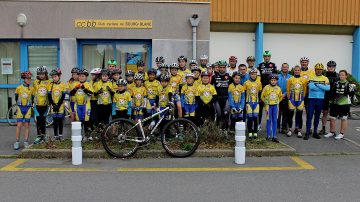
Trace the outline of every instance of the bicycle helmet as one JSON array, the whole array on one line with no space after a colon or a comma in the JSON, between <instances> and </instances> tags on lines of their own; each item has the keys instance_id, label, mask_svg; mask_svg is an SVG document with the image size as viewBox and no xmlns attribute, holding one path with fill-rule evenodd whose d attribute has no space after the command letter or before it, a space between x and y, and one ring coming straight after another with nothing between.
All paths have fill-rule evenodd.
<instances>
[{"instance_id":1,"label":"bicycle helmet","mask_svg":"<svg viewBox=\"0 0 360 202\"><path fill-rule=\"evenodd\" d=\"M194 64L197 65L197 61L193 59L192 59L189 64L190 65Z\"/></svg>"},{"instance_id":2,"label":"bicycle helmet","mask_svg":"<svg viewBox=\"0 0 360 202\"><path fill-rule=\"evenodd\" d=\"M237 57L235 56L230 56L229 59L229 61L233 60L237 60Z\"/></svg>"},{"instance_id":3,"label":"bicycle helmet","mask_svg":"<svg viewBox=\"0 0 360 202\"><path fill-rule=\"evenodd\" d=\"M22 80L23 79L27 78L31 78L32 77L32 73L28 71L24 72L22 72L21 75Z\"/></svg>"},{"instance_id":4,"label":"bicycle helmet","mask_svg":"<svg viewBox=\"0 0 360 202\"><path fill-rule=\"evenodd\" d=\"M72 67L71 73L78 73L79 72L79 68L75 67L73 69Z\"/></svg>"},{"instance_id":5,"label":"bicycle helmet","mask_svg":"<svg viewBox=\"0 0 360 202\"><path fill-rule=\"evenodd\" d=\"M153 69L149 69L151 70L148 70L147 74L148 72L148 76L150 74L155 74L156 75L157 74L157 70Z\"/></svg>"},{"instance_id":6,"label":"bicycle helmet","mask_svg":"<svg viewBox=\"0 0 360 202\"><path fill-rule=\"evenodd\" d=\"M102 75L110 75L110 71L106 69L102 69L101 72Z\"/></svg>"},{"instance_id":7,"label":"bicycle helmet","mask_svg":"<svg viewBox=\"0 0 360 202\"><path fill-rule=\"evenodd\" d=\"M300 60L300 62L306 61L309 62L309 58L307 57L302 57Z\"/></svg>"},{"instance_id":8,"label":"bicycle helmet","mask_svg":"<svg viewBox=\"0 0 360 202\"><path fill-rule=\"evenodd\" d=\"M201 55L200 57L200 60L208 60L208 56L204 54L205 55Z\"/></svg>"},{"instance_id":9,"label":"bicycle helmet","mask_svg":"<svg viewBox=\"0 0 360 202\"><path fill-rule=\"evenodd\" d=\"M209 63L207 63L206 66L206 68L209 68L213 66Z\"/></svg>"},{"instance_id":10,"label":"bicycle helmet","mask_svg":"<svg viewBox=\"0 0 360 202\"><path fill-rule=\"evenodd\" d=\"M134 76L134 72L132 70L128 70L125 74L126 77L130 76Z\"/></svg>"},{"instance_id":11,"label":"bicycle helmet","mask_svg":"<svg viewBox=\"0 0 360 202\"><path fill-rule=\"evenodd\" d=\"M205 71L201 73L201 77L206 76L210 76L210 73L207 71Z\"/></svg>"},{"instance_id":12,"label":"bicycle helmet","mask_svg":"<svg viewBox=\"0 0 360 202\"><path fill-rule=\"evenodd\" d=\"M329 67L336 67L337 65L335 61L331 60L327 63L328 68Z\"/></svg>"},{"instance_id":13,"label":"bicycle helmet","mask_svg":"<svg viewBox=\"0 0 360 202\"><path fill-rule=\"evenodd\" d=\"M160 81L170 81L170 76L167 74L161 74L160 77Z\"/></svg>"},{"instance_id":14,"label":"bicycle helmet","mask_svg":"<svg viewBox=\"0 0 360 202\"><path fill-rule=\"evenodd\" d=\"M127 81L124 79L120 79L117 81L116 82L117 85L121 85L126 86L127 85Z\"/></svg>"},{"instance_id":15,"label":"bicycle helmet","mask_svg":"<svg viewBox=\"0 0 360 202\"><path fill-rule=\"evenodd\" d=\"M250 69L249 73L257 73L257 69L254 67Z\"/></svg>"},{"instance_id":16,"label":"bicycle helmet","mask_svg":"<svg viewBox=\"0 0 360 202\"><path fill-rule=\"evenodd\" d=\"M134 80L143 80L144 79L143 74L137 73L134 75Z\"/></svg>"},{"instance_id":17,"label":"bicycle helmet","mask_svg":"<svg viewBox=\"0 0 360 202\"><path fill-rule=\"evenodd\" d=\"M78 72L79 75L84 74L82 75L88 76L89 74L88 70L84 69L80 69Z\"/></svg>"},{"instance_id":18,"label":"bicycle helmet","mask_svg":"<svg viewBox=\"0 0 360 202\"><path fill-rule=\"evenodd\" d=\"M197 71L201 73L201 69L197 66L194 66L191 70L191 72L193 72Z\"/></svg>"},{"instance_id":19,"label":"bicycle helmet","mask_svg":"<svg viewBox=\"0 0 360 202\"><path fill-rule=\"evenodd\" d=\"M241 74L239 72L235 71L232 76L233 77L237 76L241 76Z\"/></svg>"},{"instance_id":20,"label":"bicycle helmet","mask_svg":"<svg viewBox=\"0 0 360 202\"><path fill-rule=\"evenodd\" d=\"M179 65L176 63L174 63L170 65L170 69L179 69Z\"/></svg>"},{"instance_id":21,"label":"bicycle helmet","mask_svg":"<svg viewBox=\"0 0 360 202\"><path fill-rule=\"evenodd\" d=\"M108 60L107 64L109 65L113 65L116 66L117 64L116 60L111 59L109 60Z\"/></svg>"},{"instance_id":22,"label":"bicycle helmet","mask_svg":"<svg viewBox=\"0 0 360 202\"><path fill-rule=\"evenodd\" d=\"M316 63L314 67L315 71L316 69L323 70L324 69L324 65L322 63L318 63L317 64Z\"/></svg>"},{"instance_id":23,"label":"bicycle helmet","mask_svg":"<svg viewBox=\"0 0 360 202\"><path fill-rule=\"evenodd\" d=\"M122 73L121 69L117 68L111 71L111 73L112 75L117 74L121 74Z\"/></svg>"},{"instance_id":24,"label":"bicycle helmet","mask_svg":"<svg viewBox=\"0 0 360 202\"><path fill-rule=\"evenodd\" d=\"M161 57L156 57L155 62L165 63L163 62L165 62L165 58L164 60L163 56L159 56Z\"/></svg>"},{"instance_id":25,"label":"bicycle helmet","mask_svg":"<svg viewBox=\"0 0 360 202\"><path fill-rule=\"evenodd\" d=\"M192 73L188 73L187 75L186 73L186 78L190 77L194 78L194 74Z\"/></svg>"},{"instance_id":26,"label":"bicycle helmet","mask_svg":"<svg viewBox=\"0 0 360 202\"><path fill-rule=\"evenodd\" d=\"M101 69L99 68L95 68L91 70L90 73L91 74L92 74L96 75L101 74Z\"/></svg>"},{"instance_id":27,"label":"bicycle helmet","mask_svg":"<svg viewBox=\"0 0 360 202\"><path fill-rule=\"evenodd\" d=\"M253 56L248 56L246 60L247 62L251 60L254 61L255 61L255 57Z\"/></svg>"},{"instance_id":28,"label":"bicycle helmet","mask_svg":"<svg viewBox=\"0 0 360 202\"><path fill-rule=\"evenodd\" d=\"M137 67L141 66L145 66L145 65L144 61L140 60L138 61L137 62Z\"/></svg>"},{"instance_id":29,"label":"bicycle helmet","mask_svg":"<svg viewBox=\"0 0 360 202\"><path fill-rule=\"evenodd\" d=\"M44 73L48 73L47 68L46 66L39 66L41 67L37 67L36 70L37 74Z\"/></svg>"},{"instance_id":30,"label":"bicycle helmet","mask_svg":"<svg viewBox=\"0 0 360 202\"><path fill-rule=\"evenodd\" d=\"M180 62L180 60L185 60L183 61L187 62L187 58L186 57L182 55L183 56L179 56L178 58L178 62Z\"/></svg>"},{"instance_id":31,"label":"bicycle helmet","mask_svg":"<svg viewBox=\"0 0 360 202\"><path fill-rule=\"evenodd\" d=\"M279 79L278 74L274 74L274 73L270 75L269 78L270 79L274 79L278 80Z\"/></svg>"},{"instance_id":32,"label":"bicycle helmet","mask_svg":"<svg viewBox=\"0 0 360 202\"><path fill-rule=\"evenodd\" d=\"M266 57L270 57L271 56L271 52L267 50L263 52L263 56Z\"/></svg>"},{"instance_id":33,"label":"bicycle helmet","mask_svg":"<svg viewBox=\"0 0 360 202\"><path fill-rule=\"evenodd\" d=\"M159 68L163 68L168 69L169 67L167 64L163 63L162 63Z\"/></svg>"},{"instance_id":34,"label":"bicycle helmet","mask_svg":"<svg viewBox=\"0 0 360 202\"><path fill-rule=\"evenodd\" d=\"M59 77L62 73L60 69L58 67L57 69L53 69L50 73L50 76L59 75Z\"/></svg>"},{"instance_id":35,"label":"bicycle helmet","mask_svg":"<svg viewBox=\"0 0 360 202\"><path fill-rule=\"evenodd\" d=\"M227 62L224 60L220 60L218 63L219 66L227 66Z\"/></svg>"}]
</instances>

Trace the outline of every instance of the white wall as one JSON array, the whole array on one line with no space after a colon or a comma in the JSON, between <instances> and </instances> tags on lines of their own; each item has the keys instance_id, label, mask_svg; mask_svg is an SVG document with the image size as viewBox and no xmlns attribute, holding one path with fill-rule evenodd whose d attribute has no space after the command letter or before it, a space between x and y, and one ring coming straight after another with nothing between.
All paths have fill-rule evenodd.
<instances>
[{"instance_id":1,"label":"white wall","mask_svg":"<svg viewBox=\"0 0 360 202\"><path fill-rule=\"evenodd\" d=\"M264 50L270 50L272 53L272 61L276 63L278 67L284 62L288 62L291 67L299 63L299 59L304 56L309 57L311 66L318 62L322 62L325 66L330 59L336 61L337 65L337 71L344 69L351 73L352 65L352 35L330 35L308 34L288 34L268 33L264 33Z\"/></svg>"},{"instance_id":2,"label":"white wall","mask_svg":"<svg viewBox=\"0 0 360 202\"><path fill-rule=\"evenodd\" d=\"M242 63L246 63L246 58L251 55L255 55L255 33L248 33L226 32L210 32L210 62L213 63L220 60L224 60L228 61L229 56L233 55L238 57L238 64Z\"/></svg>"}]
</instances>

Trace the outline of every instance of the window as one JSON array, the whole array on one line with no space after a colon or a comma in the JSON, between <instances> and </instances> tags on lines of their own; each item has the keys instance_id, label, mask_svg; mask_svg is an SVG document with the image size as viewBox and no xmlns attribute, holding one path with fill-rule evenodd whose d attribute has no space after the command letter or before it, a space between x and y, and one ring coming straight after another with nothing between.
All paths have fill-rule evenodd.
<instances>
[{"instance_id":1,"label":"window","mask_svg":"<svg viewBox=\"0 0 360 202\"><path fill-rule=\"evenodd\" d=\"M144 60L147 69L151 63L151 43L148 41L140 41L118 40L113 41L111 40L100 41L92 40L87 40L78 42L79 50L79 67L85 68L89 70L93 68L100 68L107 67L107 61L110 59L115 59L117 62L117 66L121 67L123 74L129 69L136 70L136 62L139 60Z\"/></svg>"},{"instance_id":2,"label":"window","mask_svg":"<svg viewBox=\"0 0 360 202\"><path fill-rule=\"evenodd\" d=\"M0 42L0 59L7 59L12 61L12 72L6 72L2 71L4 70L0 65L1 70L0 79L0 83L3 84L18 84L20 80L20 47L19 42Z\"/></svg>"},{"instance_id":3,"label":"window","mask_svg":"<svg viewBox=\"0 0 360 202\"><path fill-rule=\"evenodd\" d=\"M58 68L58 63L57 59L58 57L58 53L57 46L49 46L33 45L29 45L28 48L28 63L29 71L31 71L35 78L36 72L36 68L40 66L45 66L47 67L49 72L53 69Z\"/></svg>"}]
</instances>

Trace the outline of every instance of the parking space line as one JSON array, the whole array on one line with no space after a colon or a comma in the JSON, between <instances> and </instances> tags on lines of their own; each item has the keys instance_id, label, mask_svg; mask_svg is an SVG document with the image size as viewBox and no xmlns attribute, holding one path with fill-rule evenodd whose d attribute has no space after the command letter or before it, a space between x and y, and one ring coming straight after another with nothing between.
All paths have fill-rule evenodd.
<instances>
[{"instance_id":1,"label":"parking space line","mask_svg":"<svg viewBox=\"0 0 360 202\"><path fill-rule=\"evenodd\" d=\"M299 166L276 166L262 167L264 166L256 167L204 167L184 168L186 167L174 168L160 168L162 167L154 168L147 167L143 168L123 168L109 169L87 168L38 168L28 167L26 168L18 167L28 161L28 159L18 159L6 165L0 169L0 171L17 172L227 172L250 171L280 171L303 170L315 170L316 168L309 163L305 161L299 157L290 157L292 161L293 161Z\"/></svg>"}]
</instances>

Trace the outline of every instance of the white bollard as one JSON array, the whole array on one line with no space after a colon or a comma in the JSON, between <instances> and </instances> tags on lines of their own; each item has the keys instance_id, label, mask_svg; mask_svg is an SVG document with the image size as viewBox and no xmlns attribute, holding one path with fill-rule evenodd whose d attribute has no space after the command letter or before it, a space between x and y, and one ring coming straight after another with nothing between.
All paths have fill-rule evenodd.
<instances>
[{"instance_id":1,"label":"white bollard","mask_svg":"<svg viewBox=\"0 0 360 202\"><path fill-rule=\"evenodd\" d=\"M72 142L72 164L75 165L81 165L82 163L82 147L81 143L82 139L81 131L82 129L81 122L72 122L72 138L71 136Z\"/></svg>"},{"instance_id":2,"label":"white bollard","mask_svg":"<svg viewBox=\"0 0 360 202\"><path fill-rule=\"evenodd\" d=\"M235 150L235 163L238 164L245 164L245 153L246 155L245 142L246 138L245 133L245 122L236 122L235 131L235 139L236 143Z\"/></svg>"}]
</instances>

